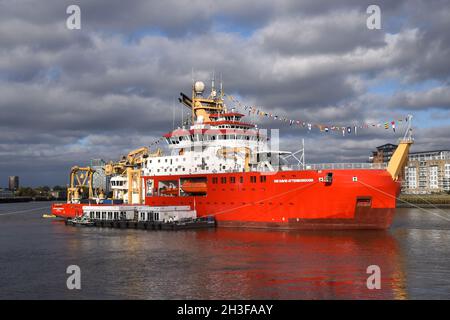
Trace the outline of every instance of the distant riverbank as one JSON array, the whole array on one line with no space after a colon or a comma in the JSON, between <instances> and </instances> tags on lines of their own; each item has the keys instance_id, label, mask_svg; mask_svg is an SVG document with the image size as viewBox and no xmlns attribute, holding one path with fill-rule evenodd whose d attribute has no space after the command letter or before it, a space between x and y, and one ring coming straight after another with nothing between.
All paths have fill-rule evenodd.
<instances>
[{"instance_id":1,"label":"distant riverbank","mask_svg":"<svg viewBox=\"0 0 450 320\"><path fill-rule=\"evenodd\" d=\"M397 200L397 208L408 208L417 206L425 208L435 207L444 208L450 208L450 195L445 194L433 195L404 195L400 195L400 200Z\"/></svg>"},{"instance_id":2,"label":"distant riverbank","mask_svg":"<svg viewBox=\"0 0 450 320\"><path fill-rule=\"evenodd\" d=\"M52 197L45 197L39 196L31 197L23 196L19 196L17 197L4 197L0 198L0 203L17 203L22 202L41 201L49 201L58 200Z\"/></svg>"}]
</instances>

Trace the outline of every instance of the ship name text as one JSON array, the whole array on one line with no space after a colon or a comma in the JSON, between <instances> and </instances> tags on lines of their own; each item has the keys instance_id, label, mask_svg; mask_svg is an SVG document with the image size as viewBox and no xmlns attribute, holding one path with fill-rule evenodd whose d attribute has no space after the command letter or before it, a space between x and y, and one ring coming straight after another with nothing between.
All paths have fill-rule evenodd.
<instances>
[{"instance_id":1,"label":"ship name text","mask_svg":"<svg viewBox=\"0 0 450 320\"><path fill-rule=\"evenodd\" d=\"M274 183L301 183L310 182L314 182L314 179L312 178L308 178L306 179L276 179L275 178Z\"/></svg>"}]
</instances>

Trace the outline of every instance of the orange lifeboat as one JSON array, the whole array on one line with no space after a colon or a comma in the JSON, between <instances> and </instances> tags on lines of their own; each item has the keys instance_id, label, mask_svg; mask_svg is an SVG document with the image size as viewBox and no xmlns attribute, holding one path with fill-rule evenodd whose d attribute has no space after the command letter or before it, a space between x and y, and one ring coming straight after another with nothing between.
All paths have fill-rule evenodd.
<instances>
[{"instance_id":1,"label":"orange lifeboat","mask_svg":"<svg viewBox=\"0 0 450 320\"><path fill-rule=\"evenodd\" d=\"M201 182L187 181L183 183L183 184L181 187L183 191L187 193L200 194L205 194L207 191L207 186L206 182Z\"/></svg>"}]
</instances>

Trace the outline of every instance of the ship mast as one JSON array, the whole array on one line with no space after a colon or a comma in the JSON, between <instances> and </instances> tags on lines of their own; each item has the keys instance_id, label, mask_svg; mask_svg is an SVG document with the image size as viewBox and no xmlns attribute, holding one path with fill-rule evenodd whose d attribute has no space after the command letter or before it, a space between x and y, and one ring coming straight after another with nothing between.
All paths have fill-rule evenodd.
<instances>
[{"instance_id":1,"label":"ship mast","mask_svg":"<svg viewBox=\"0 0 450 320\"><path fill-rule=\"evenodd\" d=\"M225 109L223 98L222 83L221 86L221 91L218 97L215 88L215 82L213 77L212 83L211 92L209 96L205 98L203 94L205 87L204 83L200 81L195 82L192 87L192 104L191 102L192 110L192 123L199 122L210 122L211 120L209 116L212 113L222 113Z\"/></svg>"}]
</instances>

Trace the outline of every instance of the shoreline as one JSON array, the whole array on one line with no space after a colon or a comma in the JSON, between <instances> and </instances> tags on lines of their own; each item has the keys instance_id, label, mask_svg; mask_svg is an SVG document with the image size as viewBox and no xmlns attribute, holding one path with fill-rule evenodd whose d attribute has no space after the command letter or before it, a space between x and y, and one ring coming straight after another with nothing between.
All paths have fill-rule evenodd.
<instances>
[{"instance_id":1,"label":"shoreline","mask_svg":"<svg viewBox=\"0 0 450 320\"><path fill-rule=\"evenodd\" d=\"M450 195L446 194L426 195L411 195L400 195L396 207L399 208L413 208L416 206L422 208L450 208ZM409 203L402 202L404 201Z\"/></svg>"},{"instance_id":2,"label":"shoreline","mask_svg":"<svg viewBox=\"0 0 450 320\"><path fill-rule=\"evenodd\" d=\"M416 207L423 208L435 208L446 209L450 209L450 204L434 203L414 203L410 204L399 202L397 202L396 207L397 208L418 208Z\"/></svg>"},{"instance_id":3,"label":"shoreline","mask_svg":"<svg viewBox=\"0 0 450 320\"><path fill-rule=\"evenodd\" d=\"M17 197L15 198L0 198L0 203L16 203L33 202L52 201L61 201L58 199L43 197Z\"/></svg>"}]
</instances>

